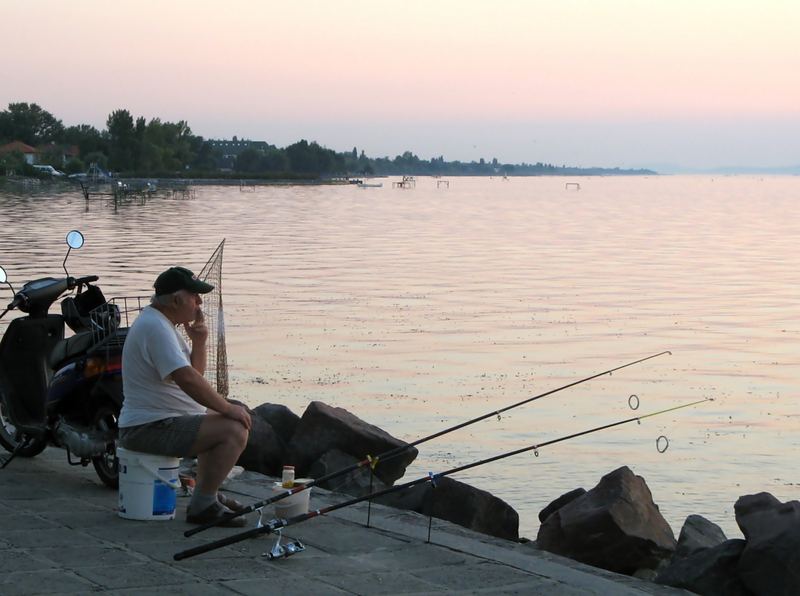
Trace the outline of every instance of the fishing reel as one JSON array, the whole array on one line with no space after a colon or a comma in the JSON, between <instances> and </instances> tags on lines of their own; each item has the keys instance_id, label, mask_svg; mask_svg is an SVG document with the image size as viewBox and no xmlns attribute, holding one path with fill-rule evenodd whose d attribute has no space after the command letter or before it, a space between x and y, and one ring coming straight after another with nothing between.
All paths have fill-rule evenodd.
<instances>
[{"instance_id":1,"label":"fishing reel","mask_svg":"<svg viewBox=\"0 0 800 596\"><path fill-rule=\"evenodd\" d=\"M282 544L282 528L286 525L286 521L282 519L273 519L263 524L263 508L257 508L259 515L256 526L258 528L268 527L272 533L277 534L277 539L271 550L261 554L271 560L286 558L305 550L304 544L299 540L290 540Z\"/></svg>"},{"instance_id":2,"label":"fishing reel","mask_svg":"<svg viewBox=\"0 0 800 596\"><path fill-rule=\"evenodd\" d=\"M277 539L272 549L268 552L262 553L262 556L266 556L269 560L273 560L283 558L287 558L305 550L305 547L300 540L290 540L282 544L282 539L281 528L276 531L277 535Z\"/></svg>"}]
</instances>

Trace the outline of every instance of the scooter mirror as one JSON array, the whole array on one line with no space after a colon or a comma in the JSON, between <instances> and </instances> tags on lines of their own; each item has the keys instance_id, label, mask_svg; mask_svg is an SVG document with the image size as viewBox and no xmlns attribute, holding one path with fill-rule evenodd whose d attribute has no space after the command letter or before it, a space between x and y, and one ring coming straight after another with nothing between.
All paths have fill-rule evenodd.
<instances>
[{"instance_id":1,"label":"scooter mirror","mask_svg":"<svg viewBox=\"0 0 800 596\"><path fill-rule=\"evenodd\" d=\"M7 276L6 272L2 266L0 266L0 283L6 283L7 281Z\"/></svg>"},{"instance_id":2,"label":"scooter mirror","mask_svg":"<svg viewBox=\"0 0 800 596\"><path fill-rule=\"evenodd\" d=\"M84 237L80 231L73 230L68 233L66 237L66 241L68 245L71 249L78 249L82 247L84 243Z\"/></svg>"}]
</instances>

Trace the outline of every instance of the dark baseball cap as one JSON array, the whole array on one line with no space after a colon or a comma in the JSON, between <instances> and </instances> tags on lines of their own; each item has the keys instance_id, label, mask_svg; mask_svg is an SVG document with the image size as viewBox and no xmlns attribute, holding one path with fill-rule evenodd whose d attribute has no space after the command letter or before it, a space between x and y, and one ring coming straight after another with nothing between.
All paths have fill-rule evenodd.
<instances>
[{"instance_id":1,"label":"dark baseball cap","mask_svg":"<svg viewBox=\"0 0 800 596\"><path fill-rule=\"evenodd\" d=\"M159 275L154 284L155 292L158 296L172 293L181 290L186 290L193 293L205 294L213 290L214 286L198 279L196 275L191 271L183 267L176 266L168 269Z\"/></svg>"}]
</instances>

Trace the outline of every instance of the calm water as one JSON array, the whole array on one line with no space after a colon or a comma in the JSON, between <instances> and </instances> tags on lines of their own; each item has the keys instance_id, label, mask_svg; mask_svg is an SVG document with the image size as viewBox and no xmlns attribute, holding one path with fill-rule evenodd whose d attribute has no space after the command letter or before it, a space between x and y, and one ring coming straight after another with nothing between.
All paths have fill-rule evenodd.
<instances>
[{"instance_id":1,"label":"calm water","mask_svg":"<svg viewBox=\"0 0 800 596\"><path fill-rule=\"evenodd\" d=\"M434 179L419 179L415 189L343 187L264 187L245 194L236 187L198 187L195 200L161 199L115 208L99 200L87 206L78 192L23 195L10 186L0 188L0 260L15 284L36 276L59 274L66 231L79 227L87 236L87 245L68 260L72 275L99 274L105 295L146 294L157 272L177 263L199 270L222 238L227 238L224 267L224 292L232 396L251 404L284 403L299 414L312 399L343 407L409 441L525 398L663 350L672 353L554 395L424 445L407 477L414 477L633 416L627 398L638 395L641 414L708 397L716 401L566 442L456 476L504 498L521 513L521 533L534 539L538 526L537 512L552 499L578 486L590 488L606 473L625 464L644 477L676 535L688 513L701 513L738 538L732 506L739 495L767 490L782 500L798 498L800 335L797 257L800 253L799 178L620 177L604 178L451 179L449 189L438 189ZM658 436L667 435L671 447L662 455L655 449ZM580 191L564 189L567 181L581 183Z\"/></svg>"}]
</instances>

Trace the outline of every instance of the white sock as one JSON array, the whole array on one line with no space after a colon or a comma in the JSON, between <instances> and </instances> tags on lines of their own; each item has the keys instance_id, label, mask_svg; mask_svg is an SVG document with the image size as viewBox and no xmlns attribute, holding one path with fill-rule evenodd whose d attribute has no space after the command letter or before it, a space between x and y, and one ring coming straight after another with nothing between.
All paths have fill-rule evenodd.
<instances>
[{"instance_id":1,"label":"white sock","mask_svg":"<svg viewBox=\"0 0 800 596\"><path fill-rule=\"evenodd\" d=\"M188 508L188 512L193 514L200 513L212 505L217 502L217 494L213 493L209 495L198 492L200 491L195 490L192 495Z\"/></svg>"}]
</instances>

